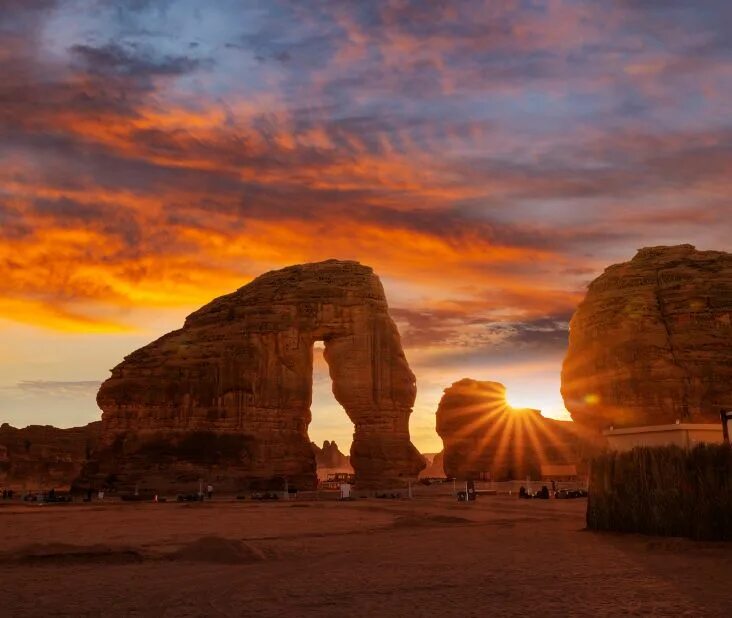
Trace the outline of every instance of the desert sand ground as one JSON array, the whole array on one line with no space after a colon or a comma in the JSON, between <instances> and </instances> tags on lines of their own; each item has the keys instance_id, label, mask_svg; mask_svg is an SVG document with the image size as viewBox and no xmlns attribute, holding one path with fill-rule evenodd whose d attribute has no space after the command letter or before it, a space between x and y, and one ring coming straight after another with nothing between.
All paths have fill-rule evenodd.
<instances>
[{"instance_id":1,"label":"desert sand ground","mask_svg":"<svg viewBox=\"0 0 732 618\"><path fill-rule=\"evenodd\" d=\"M584 530L585 500L520 501L510 496L481 496L476 504L458 503L447 497L394 500L324 501L265 503L218 500L201 504L110 503L86 505L29 506L18 504L0 506L0 616L602 616L629 615L682 616L729 616L732 605L732 546L721 544L701 544L683 540L592 533Z\"/></svg>"}]
</instances>

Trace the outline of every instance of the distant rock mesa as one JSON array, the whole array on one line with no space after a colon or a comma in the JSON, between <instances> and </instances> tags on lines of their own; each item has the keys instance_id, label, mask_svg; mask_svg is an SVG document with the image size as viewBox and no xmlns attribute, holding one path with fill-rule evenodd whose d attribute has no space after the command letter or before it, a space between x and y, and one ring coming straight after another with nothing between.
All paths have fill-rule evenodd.
<instances>
[{"instance_id":1,"label":"distant rock mesa","mask_svg":"<svg viewBox=\"0 0 732 618\"><path fill-rule=\"evenodd\" d=\"M50 426L33 425L20 429L13 427L6 423L0 426L0 487L18 491L52 489L67 490L79 474L91 451L95 446L101 427L101 422L94 422L86 426L66 429L61 429Z\"/></svg>"},{"instance_id":2,"label":"distant rock mesa","mask_svg":"<svg viewBox=\"0 0 732 618\"><path fill-rule=\"evenodd\" d=\"M355 426L350 458L359 484L365 487L403 483L417 475L425 463L410 441L408 423L416 393L416 383L403 352L397 328L390 317L382 285L372 269L356 262L332 260L318 263L293 266L262 275L235 292L218 298L187 317L183 327L128 355L101 387L96 400L103 411L101 442L79 480L79 486L108 482L120 487L144 486L160 490L198 487L198 479L213 483L218 490L236 491L263 479L285 477L299 489L315 486L316 462L307 431L311 418L313 343L323 340L334 393Z\"/></svg>"},{"instance_id":3,"label":"distant rock mesa","mask_svg":"<svg viewBox=\"0 0 732 618\"><path fill-rule=\"evenodd\" d=\"M719 251L699 251L690 245L652 247L641 249L631 261L611 266L589 286L586 296L570 322L569 348L562 369L562 392L566 406L577 423L596 429L672 423L676 421L719 423L719 406L732 406L732 254Z\"/></svg>"},{"instance_id":4,"label":"distant rock mesa","mask_svg":"<svg viewBox=\"0 0 732 618\"><path fill-rule=\"evenodd\" d=\"M506 403L506 387L498 382L463 379L446 388L437 409L436 428L444 443L443 464L446 476L460 479L476 479L489 475L491 480L525 479L528 475L535 479L540 478L542 464L579 464L592 448L592 438L573 423L544 418L538 410L513 408Z\"/></svg>"}]
</instances>

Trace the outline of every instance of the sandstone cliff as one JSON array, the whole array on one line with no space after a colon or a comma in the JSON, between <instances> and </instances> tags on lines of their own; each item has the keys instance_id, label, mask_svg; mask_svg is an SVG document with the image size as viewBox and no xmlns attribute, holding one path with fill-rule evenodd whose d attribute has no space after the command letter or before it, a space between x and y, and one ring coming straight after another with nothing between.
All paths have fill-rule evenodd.
<instances>
[{"instance_id":1,"label":"sandstone cliff","mask_svg":"<svg viewBox=\"0 0 732 618\"><path fill-rule=\"evenodd\" d=\"M50 426L30 426L20 429L12 427L6 423L0 426L0 487L13 489L17 491L28 490L58 489L63 490L67 489L79 474L89 454L94 447L101 428L101 422L96 422L83 427L60 429Z\"/></svg>"},{"instance_id":2,"label":"sandstone cliff","mask_svg":"<svg viewBox=\"0 0 732 618\"><path fill-rule=\"evenodd\" d=\"M488 472L492 480L522 479L529 475L535 479L540 477L542 464L581 464L592 450L592 437L574 423L544 418L538 410L512 408L506 402L505 386L497 382L462 379L446 389L438 407L436 418L436 428L444 443L443 465L446 476L461 479L476 479Z\"/></svg>"},{"instance_id":3,"label":"sandstone cliff","mask_svg":"<svg viewBox=\"0 0 732 618\"><path fill-rule=\"evenodd\" d=\"M79 486L108 479L125 488L137 483L161 491L197 486L199 477L222 489L238 490L252 481L287 476L293 486L306 487L315 485L315 458L307 435L312 394L313 342L323 340L335 396L355 425L350 459L360 485L388 485L414 478L425 464L409 439L408 423L416 392L415 379L404 356L396 326L389 315L382 285L372 269L355 262L331 260L319 263L294 266L264 274L233 293L222 296L187 317L183 327L134 352L118 365L99 391L97 401L103 411L101 443L79 482Z\"/></svg>"},{"instance_id":4,"label":"sandstone cliff","mask_svg":"<svg viewBox=\"0 0 732 618\"><path fill-rule=\"evenodd\" d=\"M589 286L586 296L571 319L569 345L562 372L562 392L566 406L576 422L598 429L614 427L673 423L677 419L689 422L719 422L719 405L732 406L732 254L718 251L698 251L690 245L642 248L631 261L611 266Z\"/></svg>"}]
</instances>

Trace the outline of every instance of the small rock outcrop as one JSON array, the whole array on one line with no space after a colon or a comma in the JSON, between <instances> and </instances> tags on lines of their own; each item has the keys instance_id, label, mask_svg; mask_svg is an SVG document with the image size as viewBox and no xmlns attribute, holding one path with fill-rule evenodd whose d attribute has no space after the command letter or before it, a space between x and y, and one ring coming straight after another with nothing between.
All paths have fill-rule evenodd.
<instances>
[{"instance_id":1,"label":"small rock outcrop","mask_svg":"<svg viewBox=\"0 0 732 618\"><path fill-rule=\"evenodd\" d=\"M21 429L13 427L6 423L0 426L0 487L18 491L52 489L67 490L79 474L90 453L95 446L101 427L101 422L95 422L83 427L61 429L50 426L33 425Z\"/></svg>"},{"instance_id":2,"label":"small rock outcrop","mask_svg":"<svg viewBox=\"0 0 732 618\"><path fill-rule=\"evenodd\" d=\"M506 390L503 383L462 379L445 390L436 414L436 428L444 443L443 465L446 476L461 479L477 479L484 477L499 481L531 477L535 479L540 478L542 465L577 464L583 461L592 447L588 436L572 422L544 418L538 410L513 408L506 403Z\"/></svg>"},{"instance_id":3,"label":"small rock outcrop","mask_svg":"<svg viewBox=\"0 0 732 618\"><path fill-rule=\"evenodd\" d=\"M562 368L562 392L566 407L576 422L596 429L673 423L677 420L688 422L719 422L719 406L732 406L732 254L719 251L699 251L690 245L652 247L641 249L631 261L611 266L589 285L586 296L571 319L568 351Z\"/></svg>"},{"instance_id":4,"label":"small rock outcrop","mask_svg":"<svg viewBox=\"0 0 732 618\"><path fill-rule=\"evenodd\" d=\"M312 447L315 454L316 464L318 468L333 469L351 469L349 457L341 452L336 442L324 440L322 448L318 447L313 442Z\"/></svg>"},{"instance_id":5,"label":"small rock outcrop","mask_svg":"<svg viewBox=\"0 0 732 618\"><path fill-rule=\"evenodd\" d=\"M243 489L251 482L284 476L301 489L316 483L316 461L306 432L311 419L313 343L323 341L335 396L355 426L350 461L361 486L394 485L416 477L425 463L410 441L408 424L416 392L416 383L403 352L397 328L389 315L383 287L372 269L356 262L332 260L319 263L293 266L264 274L235 292L222 296L187 317L183 327L128 355L99 390L97 402L103 411L101 442L79 480L79 487L108 480L120 487L143 486L162 491L197 487L200 478L222 491Z\"/></svg>"},{"instance_id":6,"label":"small rock outcrop","mask_svg":"<svg viewBox=\"0 0 732 618\"><path fill-rule=\"evenodd\" d=\"M420 478L445 478L446 476L443 463L444 453L445 452L441 451L433 454L427 454L423 453L423 456L427 462L427 466L420 474Z\"/></svg>"}]
</instances>

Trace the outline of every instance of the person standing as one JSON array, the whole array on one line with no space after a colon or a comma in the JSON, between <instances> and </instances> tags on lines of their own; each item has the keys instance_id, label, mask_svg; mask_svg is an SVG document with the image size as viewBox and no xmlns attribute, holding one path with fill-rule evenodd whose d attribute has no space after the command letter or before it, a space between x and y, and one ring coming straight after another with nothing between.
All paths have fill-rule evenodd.
<instances>
[{"instance_id":1,"label":"person standing","mask_svg":"<svg viewBox=\"0 0 732 618\"><path fill-rule=\"evenodd\" d=\"M208 483L207 490L208 499L211 500L213 495L213 487L210 483L209 485Z\"/></svg>"}]
</instances>

